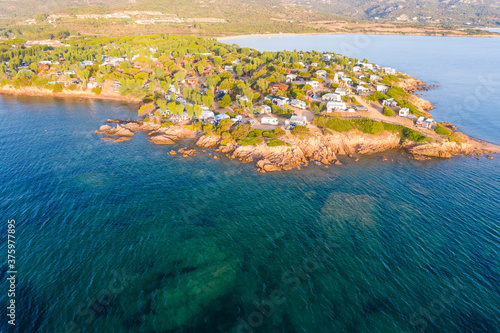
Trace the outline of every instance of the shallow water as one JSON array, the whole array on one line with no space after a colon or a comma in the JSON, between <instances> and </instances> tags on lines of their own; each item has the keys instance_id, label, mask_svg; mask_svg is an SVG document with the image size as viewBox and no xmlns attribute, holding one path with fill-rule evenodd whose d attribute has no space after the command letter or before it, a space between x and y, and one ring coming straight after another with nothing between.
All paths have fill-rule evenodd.
<instances>
[{"instance_id":1,"label":"shallow water","mask_svg":"<svg viewBox=\"0 0 500 333\"><path fill-rule=\"evenodd\" d=\"M0 97L0 188L2 217L17 220L18 304L18 332L251 332L447 332L499 332L500 319L499 203L500 195L499 159L457 157L450 160L414 161L398 150L361 158L358 163L346 157L342 166L320 167L315 165L284 173L259 174L254 166L226 159L214 160L204 153L188 158L168 155L168 151L188 144L180 143L174 147L154 146L142 134L124 143L104 142L93 132L109 118L134 118L135 108L113 102L60 99ZM6 224L1 229L2 244L6 244ZM6 292L1 293L2 304L6 304ZM4 319L2 331L8 330Z\"/></svg>"}]
</instances>

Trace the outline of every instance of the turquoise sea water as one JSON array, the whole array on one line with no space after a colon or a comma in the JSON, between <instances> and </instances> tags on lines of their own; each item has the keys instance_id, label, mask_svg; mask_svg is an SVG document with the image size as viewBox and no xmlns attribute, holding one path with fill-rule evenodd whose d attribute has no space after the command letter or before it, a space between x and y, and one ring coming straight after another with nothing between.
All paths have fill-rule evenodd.
<instances>
[{"instance_id":1,"label":"turquoise sea water","mask_svg":"<svg viewBox=\"0 0 500 333\"><path fill-rule=\"evenodd\" d=\"M106 119L135 117L135 107L113 102L42 98L0 97L0 209L4 220L0 232L2 247L6 253L7 219L16 219L17 261L17 332L500 332L500 268L499 243L500 161L462 157L445 160L414 161L398 150L361 158L359 162L343 158L343 165L330 168L314 166L283 173L258 174L253 165L225 159L215 160L203 153L188 159L167 154L170 150L190 144L183 141L174 147L153 145L141 134L130 141L116 144L102 141L94 132ZM481 130L492 142L496 137L494 122ZM3 282L0 299L5 306L8 285ZM2 314L1 331L13 331ZM2 266L2 282L7 268Z\"/></svg>"}]
</instances>

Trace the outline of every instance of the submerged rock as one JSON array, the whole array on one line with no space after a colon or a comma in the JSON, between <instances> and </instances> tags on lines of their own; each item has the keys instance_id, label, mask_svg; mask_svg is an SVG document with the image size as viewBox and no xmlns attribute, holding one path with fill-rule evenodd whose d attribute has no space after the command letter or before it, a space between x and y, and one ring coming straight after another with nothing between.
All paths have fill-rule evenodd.
<instances>
[{"instance_id":1,"label":"submerged rock","mask_svg":"<svg viewBox=\"0 0 500 333\"><path fill-rule=\"evenodd\" d=\"M193 156L197 154L197 151L195 149L181 148L177 151L185 157L189 156Z\"/></svg>"},{"instance_id":2,"label":"submerged rock","mask_svg":"<svg viewBox=\"0 0 500 333\"><path fill-rule=\"evenodd\" d=\"M147 331L163 331L172 330L191 323L195 317L209 308L211 303L220 297L228 293L235 287L237 275L238 260L231 260L233 261L220 262L201 268L172 281L167 287L155 293L154 302L152 306L153 314L148 317L146 323Z\"/></svg>"},{"instance_id":3,"label":"submerged rock","mask_svg":"<svg viewBox=\"0 0 500 333\"><path fill-rule=\"evenodd\" d=\"M152 136L148 139L152 142L156 144L174 144L175 142L170 137L163 135L155 135L157 136Z\"/></svg>"}]
</instances>

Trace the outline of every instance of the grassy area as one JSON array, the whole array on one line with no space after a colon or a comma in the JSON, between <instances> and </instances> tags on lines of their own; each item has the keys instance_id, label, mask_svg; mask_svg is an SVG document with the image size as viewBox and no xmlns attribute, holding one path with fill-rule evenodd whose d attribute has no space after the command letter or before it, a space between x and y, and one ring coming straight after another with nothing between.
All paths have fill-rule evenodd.
<instances>
[{"instance_id":1,"label":"grassy area","mask_svg":"<svg viewBox=\"0 0 500 333\"><path fill-rule=\"evenodd\" d=\"M344 132L356 129L364 133L373 134L377 134L385 131L389 131L394 133L398 133L403 141L408 140L418 143L420 143L431 140L417 131L411 129L404 126L380 122L368 119L352 119L344 120L332 117L315 117L312 122L320 127L338 132Z\"/></svg>"},{"instance_id":2,"label":"grassy area","mask_svg":"<svg viewBox=\"0 0 500 333\"><path fill-rule=\"evenodd\" d=\"M387 91L387 95L395 100L401 108L408 108L412 114L413 114L417 116L422 116L426 117L428 116L424 113L419 111L418 108L408 101L408 100L411 95L411 94L398 87L392 87Z\"/></svg>"},{"instance_id":3,"label":"grassy area","mask_svg":"<svg viewBox=\"0 0 500 333\"><path fill-rule=\"evenodd\" d=\"M286 143L278 139L272 139L268 141L267 144L270 147L281 146L286 145Z\"/></svg>"},{"instance_id":4,"label":"grassy area","mask_svg":"<svg viewBox=\"0 0 500 333\"><path fill-rule=\"evenodd\" d=\"M438 125L435 130L436 133L440 135L444 135L448 136L452 134L452 132L451 130L444 127L440 125Z\"/></svg>"}]
</instances>

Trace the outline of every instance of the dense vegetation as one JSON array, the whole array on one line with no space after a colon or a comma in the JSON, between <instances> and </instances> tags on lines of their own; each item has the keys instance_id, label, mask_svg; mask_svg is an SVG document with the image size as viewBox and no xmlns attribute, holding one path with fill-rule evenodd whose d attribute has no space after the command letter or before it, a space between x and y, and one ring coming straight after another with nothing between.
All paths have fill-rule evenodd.
<instances>
[{"instance_id":1,"label":"dense vegetation","mask_svg":"<svg viewBox=\"0 0 500 333\"><path fill-rule=\"evenodd\" d=\"M430 140L417 131L411 129L404 126L387 123L383 123L368 119L351 119L345 120L334 117L315 117L312 122L320 127L338 132L344 132L356 129L364 133L373 134L381 133L387 131L399 134L403 141L408 140L418 143Z\"/></svg>"},{"instance_id":2,"label":"dense vegetation","mask_svg":"<svg viewBox=\"0 0 500 333\"><path fill-rule=\"evenodd\" d=\"M332 94L340 85L349 91L353 90L359 75L372 94L365 96L341 96L344 103L359 104L358 99L377 101L391 97L398 101L399 106L407 106L416 116L420 112L408 101L412 95L400 88L391 87L386 94L374 91L379 80L390 82L402 79L401 75L385 75L383 69L375 65L364 67L368 62L331 53L327 57L324 53L295 51L263 52L220 43L212 39L159 35L66 39L67 45L57 42L46 45L31 45L20 39L12 39L7 42L0 42L0 86L9 85L15 88L34 87L48 89L55 93L63 91L83 92L106 96L119 94L142 102L137 114L156 122L172 124L184 121L194 121L193 128L222 136L222 144L255 145L264 141L271 147L285 144L277 138L284 134L284 130L265 131L253 129L249 124L244 124L242 116L257 114L268 107L273 114L283 118L291 118L297 109L288 104L293 99L300 101L308 109L319 115L326 111L327 103L320 98L328 93ZM359 130L366 133L377 134L385 130L399 133L403 139L421 142L425 140L418 132L399 126L363 119L345 120L329 117L316 117L314 122L321 127L337 131ZM297 136L309 136L309 127L295 126L290 133ZM214 113L224 112L229 119L217 120ZM384 114L391 117L395 114L392 108L384 107ZM335 82L340 74L343 79L350 78L353 83ZM288 81L291 72L302 81ZM213 124L206 124L202 116L204 111L206 116ZM373 75L377 77L372 80L367 78Z\"/></svg>"}]
</instances>

